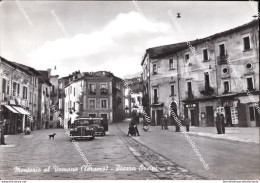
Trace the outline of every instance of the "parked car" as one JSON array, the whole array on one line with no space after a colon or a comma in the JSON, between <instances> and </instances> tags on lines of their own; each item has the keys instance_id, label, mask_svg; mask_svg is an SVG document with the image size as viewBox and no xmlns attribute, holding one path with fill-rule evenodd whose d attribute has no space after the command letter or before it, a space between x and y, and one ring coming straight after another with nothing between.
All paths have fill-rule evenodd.
<instances>
[{"instance_id":1,"label":"parked car","mask_svg":"<svg viewBox=\"0 0 260 183\"><path fill-rule=\"evenodd\" d=\"M94 122L92 118L79 118L75 119L73 124L71 124L70 129L71 138L74 139L88 139L93 140L95 137L95 132L96 128L93 126L93 122Z\"/></svg>"},{"instance_id":2,"label":"parked car","mask_svg":"<svg viewBox=\"0 0 260 183\"><path fill-rule=\"evenodd\" d=\"M103 118L92 118L93 122L93 125L92 125L95 129L95 135L99 135L103 136L106 135L106 131L104 125Z\"/></svg>"}]
</instances>

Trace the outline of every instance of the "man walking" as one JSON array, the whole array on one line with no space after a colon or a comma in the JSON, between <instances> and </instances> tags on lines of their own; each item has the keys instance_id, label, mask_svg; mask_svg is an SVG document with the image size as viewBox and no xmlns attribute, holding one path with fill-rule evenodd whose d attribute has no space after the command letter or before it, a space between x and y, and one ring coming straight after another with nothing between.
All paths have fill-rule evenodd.
<instances>
[{"instance_id":1,"label":"man walking","mask_svg":"<svg viewBox=\"0 0 260 183\"><path fill-rule=\"evenodd\" d=\"M164 120L164 127L167 131L168 129L168 117L166 113Z\"/></svg>"},{"instance_id":2,"label":"man walking","mask_svg":"<svg viewBox=\"0 0 260 183\"><path fill-rule=\"evenodd\" d=\"M185 125L186 127L186 131L189 132L190 120L188 116L186 116L184 120Z\"/></svg>"},{"instance_id":3,"label":"man walking","mask_svg":"<svg viewBox=\"0 0 260 183\"><path fill-rule=\"evenodd\" d=\"M218 134L221 134L221 124L219 112L217 112L216 120L215 121Z\"/></svg>"},{"instance_id":4,"label":"man walking","mask_svg":"<svg viewBox=\"0 0 260 183\"><path fill-rule=\"evenodd\" d=\"M225 133L225 118L223 113L220 114L220 118L221 130L224 135Z\"/></svg>"}]
</instances>

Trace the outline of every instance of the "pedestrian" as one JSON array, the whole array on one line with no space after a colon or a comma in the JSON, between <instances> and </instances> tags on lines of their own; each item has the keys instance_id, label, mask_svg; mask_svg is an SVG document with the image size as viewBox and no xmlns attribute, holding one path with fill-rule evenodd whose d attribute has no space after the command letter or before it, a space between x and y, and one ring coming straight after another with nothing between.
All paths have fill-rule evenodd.
<instances>
[{"instance_id":1,"label":"pedestrian","mask_svg":"<svg viewBox=\"0 0 260 183\"><path fill-rule=\"evenodd\" d=\"M2 145L6 145L5 142L4 132L5 130L6 119L5 118L1 124L1 139L0 144Z\"/></svg>"},{"instance_id":2,"label":"pedestrian","mask_svg":"<svg viewBox=\"0 0 260 183\"><path fill-rule=\"evenodd\" d=\"M136 119L137 114L134 112L133 111L131 121L129 126L133 126L135 129L138 136L140 136L137 126L137 117ZM129 128L127 137L128 135L129 137L130 132L130 128Z\"/></svg>"},{"instance_id":3,"label":"pedestrian","mask_svg":"<svg viewBox=\"0 0 260 183\"><path fill-rule=\"evenodd\" d=\"M189 129L191 121L190 120L188 116L185 116L184 121L186 127L186 131L189 132Z\"/></svg>"},{"instance_id":4,"label":"pedestrian","mask_svg":"<svg viewBox=\"0 0 260 183\"><path fill-rule=\"evenodd\" d=\"M225 118L223 112L222 114L221 112L220 117L221 131L224 135L225 133Z\"/></svg>"},{"instance_id":5,"label":"pedestrian","mask_svg":"<svg viewBox=\"0 0 260 183\"><path fill-rule=\"evenodd\" d=\"M215 121L218 134L221 134L221 126L220 115L218 111L217 113L216 120Z\"/></svg>"},{"instance_id":6,"label":"pedestrian","mask_svg":"<svg viewBox=\"0 0 260 183\"><path fill-rule=\"evenodd\" d=\"M163 116L161 119L161 126L162 130L165 129L165 121Z\"/></svg>"},{"instance_id":7,"label":"pedestrian","mask_svg":"<svg viewBox=\"0 0 260 183\"><path fill-rule=\"evenodd\" d=\"M165 122L165 129L168 130L168 117L166 113L164 121L165 120L164 124Z\"/></svg>"}]
</instances>

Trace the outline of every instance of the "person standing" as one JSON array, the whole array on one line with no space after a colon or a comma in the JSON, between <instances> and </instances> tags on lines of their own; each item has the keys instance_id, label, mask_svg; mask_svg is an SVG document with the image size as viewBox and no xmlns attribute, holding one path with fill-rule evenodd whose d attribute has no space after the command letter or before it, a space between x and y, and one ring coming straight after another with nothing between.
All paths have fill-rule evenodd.
<instances>
[{"instance_id":1,"label":"person standing","mask_svg":"<svg viewBox=\"0 0 260 183\"><path fill-rule=\"evenodd\" d=\"M5 143L5 139L4 135L5 127L6 120L5 118L1 124L1 143L0 144L3 145L7 145Z\"/></svg>"},{"instance_id":2,"label":"person standing","mask_svg":"<svg viewBox=\"0 0 260 183\"><path fill-rule=\"evenodd\" d=\"M190 122L191 122L188 116L186 116L184 120L186 128L186 131L189 132Z\"/></svg>"},{"instance_id":3,"label":"person standing","mask_svg":"<svg viewBox=\"0 0 260 183\"><path fill-rule=\"evenodd\" d=\"M162 130L165 129L165 118L163 116L161 119L161 126Z\"/></svg>"},{"instance_id":4,"label":"person standing","mask_svg":"<svg viewBox=\"0 0 260 183\"><path fill-rule=\"evenodd\" d=\"M225 133L225 118L223 113L220 114L220 118L221 130L224 135Z\"/></svg>"},{"instance_id":5,"label":"person standing","mask_svg":"<svg viewBox=\"0 0 260 183\"><path fill-rule=\"evenodd\" d=\"M221 134L221 126L220 115L218 111L217 113L216 120L215 121L218 134Z\"/></svg>"},{"instance_id":6,"label":"person standing","mask_svg":"<svg viewBox=\"0 0 260 183\"><path fill-rule=\"evenodd\" d=\"M167 131L168 129L168 117L166 113L164 120L164 125L165 125L164 127Z\"/></svg>"}]
</instances>

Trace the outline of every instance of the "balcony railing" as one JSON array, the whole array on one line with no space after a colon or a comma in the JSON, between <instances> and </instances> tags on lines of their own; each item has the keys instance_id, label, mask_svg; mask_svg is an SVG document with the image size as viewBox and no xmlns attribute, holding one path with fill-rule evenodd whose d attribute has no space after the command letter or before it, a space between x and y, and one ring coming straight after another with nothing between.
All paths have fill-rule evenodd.
<instances>
[{"instance_id":1,"label":"balcony railing","mask_svg":"<svg viewBox=\"0 0 260 183\"><path fill-rule=\"evenodd\" d=\"M226 55L218 56L217 59L219 65L223 64L227 64L227 57L228 59L227 53Z\"/></svg>"},{"instance_id":2,"label":"balcony railing","mask_svg":"<svg viewBox=\"0 0 260 183\"><path fill-rule=\"evenodd\" d=\"M214 89L212 87L205 85L203 85L199 87L199 92L204 95L210 95L214 93Z\"/></svg>"},{"instance_id":3,"label":"balcony railing","mask_svg":"<svg viewBox=\"0 0 260 183\"><path fill-rule=\"evenodd\" d=\"M89 93L91 95L95 95L96 94L96 90L90 90Z\"/></svg>"},{"instance_id":4,"label":"balcony railing","mask_svg":"<svg viewBox=\"0 0 260 183\"><path fill-rule=\"evenodd\" d=\"M106 88L101 88L100 93L101 95L105 95L108 94L108 89Z\"/></svg>"},{"instance_id":5,"label":"balcony railing","mask_svg":"<svg viewBox=\"0 0 260 183\"><path fill-rule=\"evenodd\" d=\"M188 91L187 94L187 99L194 99L194 95L193 95L192 91Z\"/></svg>"}]
</instances>

